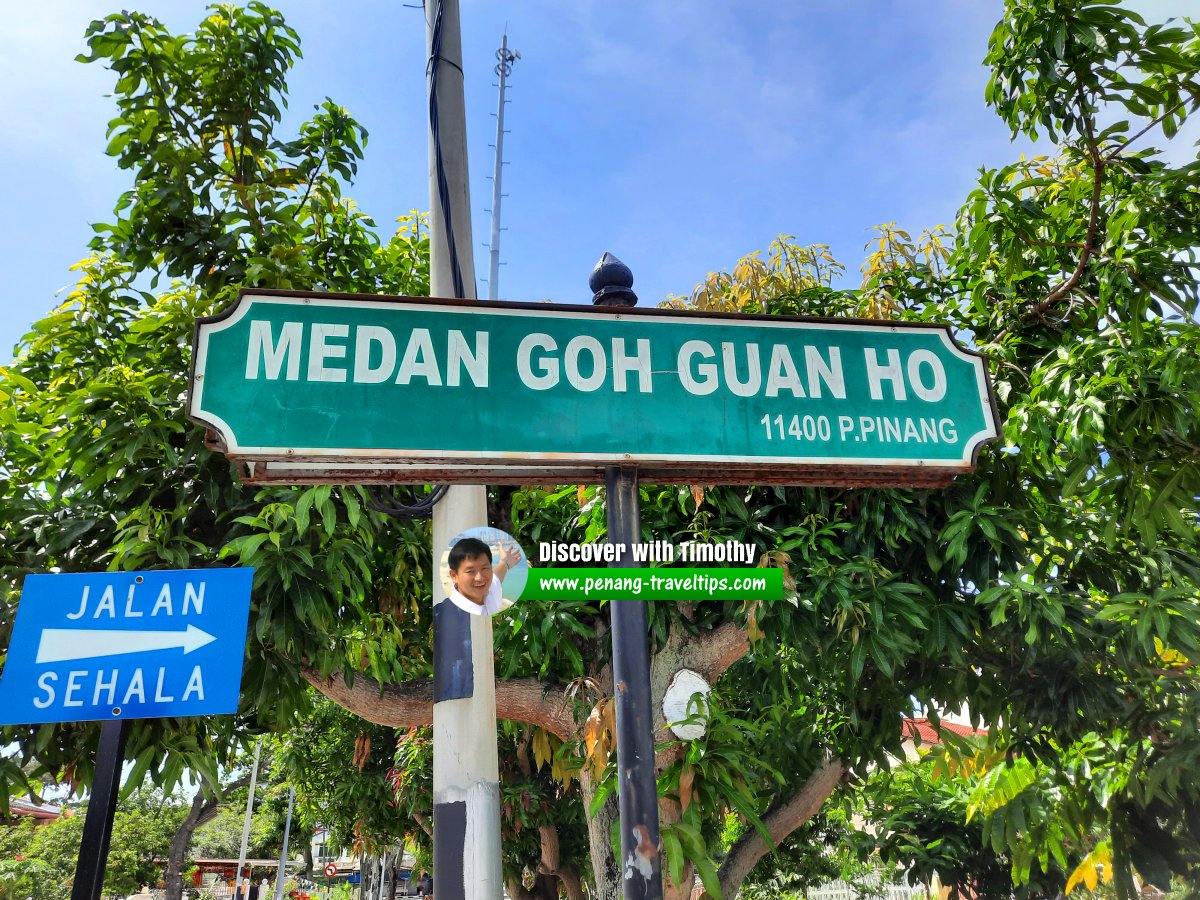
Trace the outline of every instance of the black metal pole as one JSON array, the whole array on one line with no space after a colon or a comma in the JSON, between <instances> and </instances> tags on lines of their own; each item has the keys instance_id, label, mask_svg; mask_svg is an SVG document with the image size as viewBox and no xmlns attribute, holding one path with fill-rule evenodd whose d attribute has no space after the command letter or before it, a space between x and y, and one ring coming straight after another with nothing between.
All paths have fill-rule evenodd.
<instances>
[{"instance_id":1,"label":"black metal pole","mask_svg":"<svg viewBox=\"0 0 1200 900\"><path fill-rule=\"evenodd\" d=\"M623 895L626 900L660 900L662 889L659 822L655 764L648 627L645 601L631 599L610 602L617 748L618 798L620 822ZM640 500L636 469L606 467L608 542L627 546L624 554L609 567L637 567L628 546L640 540Z\"/></svg>"},{"instance_id":2,"label":"black metal pole","mask_svg":"<svg viewBox=\"0 0 1200 900\"><path fill-rule=\"evenodd\" d=\"M129 727L129 720L106 720L102 726L92 788L72 890L72 900L100 900L102 892L114 817L119 792L125 745Z\"/></svg>"},{"instance_id":3,"label":"black metal pole","mask_svg":"<svg viewBox=\"0 0 1200 900\"><path fill-rule=\"evenodd\" d=\"M655 717L652 702L648 624L645 604L643 600L631 599L610 602L617 756L619 824L621 849L619 865L624 900L659 900L663 897L653 726ZM608 542L626 548L612 567L636 568L629 547L641 540L639 487L636 469L614 466L605 468ZM631 307L637 304L631 269L610 253L605 252L591 274L589 280L594 306Z\"/></svg>"}]
</instances>

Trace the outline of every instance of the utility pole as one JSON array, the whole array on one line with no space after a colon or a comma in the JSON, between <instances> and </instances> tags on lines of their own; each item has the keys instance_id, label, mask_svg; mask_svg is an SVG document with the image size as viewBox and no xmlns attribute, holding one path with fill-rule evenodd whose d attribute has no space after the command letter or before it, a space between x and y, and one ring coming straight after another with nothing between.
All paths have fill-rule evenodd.
<instances>
[{"instance_id":1,"label":"utility pole","mask_svg":"<svg viewBox=\"0 0 1200 900\"><path fill-rule=\"evenodd\" d=\"M249 790L245 813L239 853L235 898L240 897L244 900L248 897L248 879L244 878L243 872L247 856L249 836L251 828L256 786L262 742L261 737L256 743L249 786Z\"/></svg>"},{"instance_id":2,"label":"utility pole","mask_svg":"<svg viewBox=\"0 0 1200 900\"><path fill-rule=\"evenodd\" d=\"M498 282L500 259L500 218L502 198L503 142L505 131L504 125L506 100L506 78L511 73L513 62L521 57L519 51L510 51L507 46L507 32L502 37L502 44L496 55L499 61L495 68L499 81L499 97L496 117L495 160L494 164L491 218L489 279L488 284L488 300L498 300Z\"/></svg>"},{"instance_id":3,"label":"utility pole","mask_svg":"<svg viewBox=\"0 0 1200 900\"><path fill-rule=\"evenodd\" d=\"M494 661L491 616L466 614L442 595L435 576L434 617L434 705L433 716L434 886L439 900L501 900L503 893L500 847L500 823ZM458 0L428 0L425 4L430 127L430 267L432 296L475 299L468 176L464 84ZM432 545L435 572L439 556L452 538L468 528L486 524L486 488L478 485L453 485L433 512Z\"/></svg>"},{"instance_id":4,"label":"utility pole","mask_svg":"<svg viewBox=\"0 0 1200 900\"><path fill-rule=\"evenodd\" d=\"M274 900L282 900L284 892L286 877L286 867L288 859L290 833L294 804L294 785L289 788L289 798L285 822L285 828L283 837L274 895Z\"/></svg>"}]
</instances>

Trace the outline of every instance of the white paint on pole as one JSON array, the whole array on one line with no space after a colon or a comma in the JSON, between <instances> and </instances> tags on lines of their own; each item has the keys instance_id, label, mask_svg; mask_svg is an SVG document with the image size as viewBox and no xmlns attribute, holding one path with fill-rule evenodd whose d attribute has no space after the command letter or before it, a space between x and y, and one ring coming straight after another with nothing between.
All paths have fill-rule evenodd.
<instances>
[{"instance_id":1,"label":"white paint on pole","mask_svg":"<svg viewBox=\"0 0 1200 900\"><path fill-rule=\"evenodd\" d=\"M470 615L470 627L473 685L471 697L434 702L433 732L434 742L433 796L435 808L440 804L465 803L466 817L463 853L464 897L499 900L503 895L501 861L496 708L492 617ZM437 553L462 531L486 522L485 490L480 486L452 486L446 498L435 508L432 544ZM451 602L439 597L434 605ZM435 812L435 842L439 839Z\"/></svg>"},{"instance_id":2,"label":"white paint on pole","mask_svg":"<svg viewBox=\"0 0 1200 900\"><path fill-rule=\"evenodd\" d=\"M471 697L434 702L433 724L434 742L433 782L435 862L446 853L456 861L461 852L463 883L461 887L447 885L448 871L434 871L435 884L449 896L461 896L475 900L502 900L503 886L500 850L500 822L492 623L489 616L470 616L473 680ZM431 127L429 138L430 223L429 227L431 296L475 298L461 41L458 0L429 0L425 3L428 70L436 75L437 141ZM438 557L452 538L468 528L487 524L486 488L478 485L454 485L433 511L432 547L435 571ZM465 803L466 820L461 847L446 847L446 833L439 834L438 804ZM460 291L456 284L446 227L447 212L453 222L453 243L457 256ZM437 161L440 150L448 210L443 209ZM437 60L433 57L435 39L440 41ZM436 592L435 605L449 601Z\"/></svg>"}]
</instances>

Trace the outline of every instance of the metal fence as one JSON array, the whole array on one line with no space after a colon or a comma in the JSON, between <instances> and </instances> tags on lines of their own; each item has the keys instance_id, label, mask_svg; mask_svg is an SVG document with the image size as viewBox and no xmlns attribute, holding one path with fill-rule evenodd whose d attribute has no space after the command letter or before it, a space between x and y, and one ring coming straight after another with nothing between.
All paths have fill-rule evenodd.
<instances>
[{"instance_id":1,"label":"metal fence","mask_svg":"<svg viewBox=\"0 0 1200 900\"><path fill-rule=\"evenodd\" d=\"M927 887L921 885L913 886L902 884L890 884L879 887L876 880L873 890L863 893L859 892L851 885L844 882L834 882L823 885L809 892L809 900L874 900L882 895L882 900L923 900L932 896Z\"/></svg>"}]
</instances>

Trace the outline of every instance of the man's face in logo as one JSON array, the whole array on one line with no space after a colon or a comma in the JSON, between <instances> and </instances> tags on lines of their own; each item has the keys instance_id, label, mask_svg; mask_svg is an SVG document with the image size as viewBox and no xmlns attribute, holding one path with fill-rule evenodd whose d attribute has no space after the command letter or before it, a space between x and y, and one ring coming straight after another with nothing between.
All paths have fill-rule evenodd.
<instances>
[{"instance_id":1,"label":"man's face in logo","mask_svg":"<svg viewBox=\"0 0 1200 900\"><path fill-rule=\"evenodd\" d=\"M467 557L460 562L458 569L450 572L452 582L457 590L466 598L479 605L483 605L493 578L493 565L486 555L480 555L475 557Z\"/></svg>"}]
</instances>

